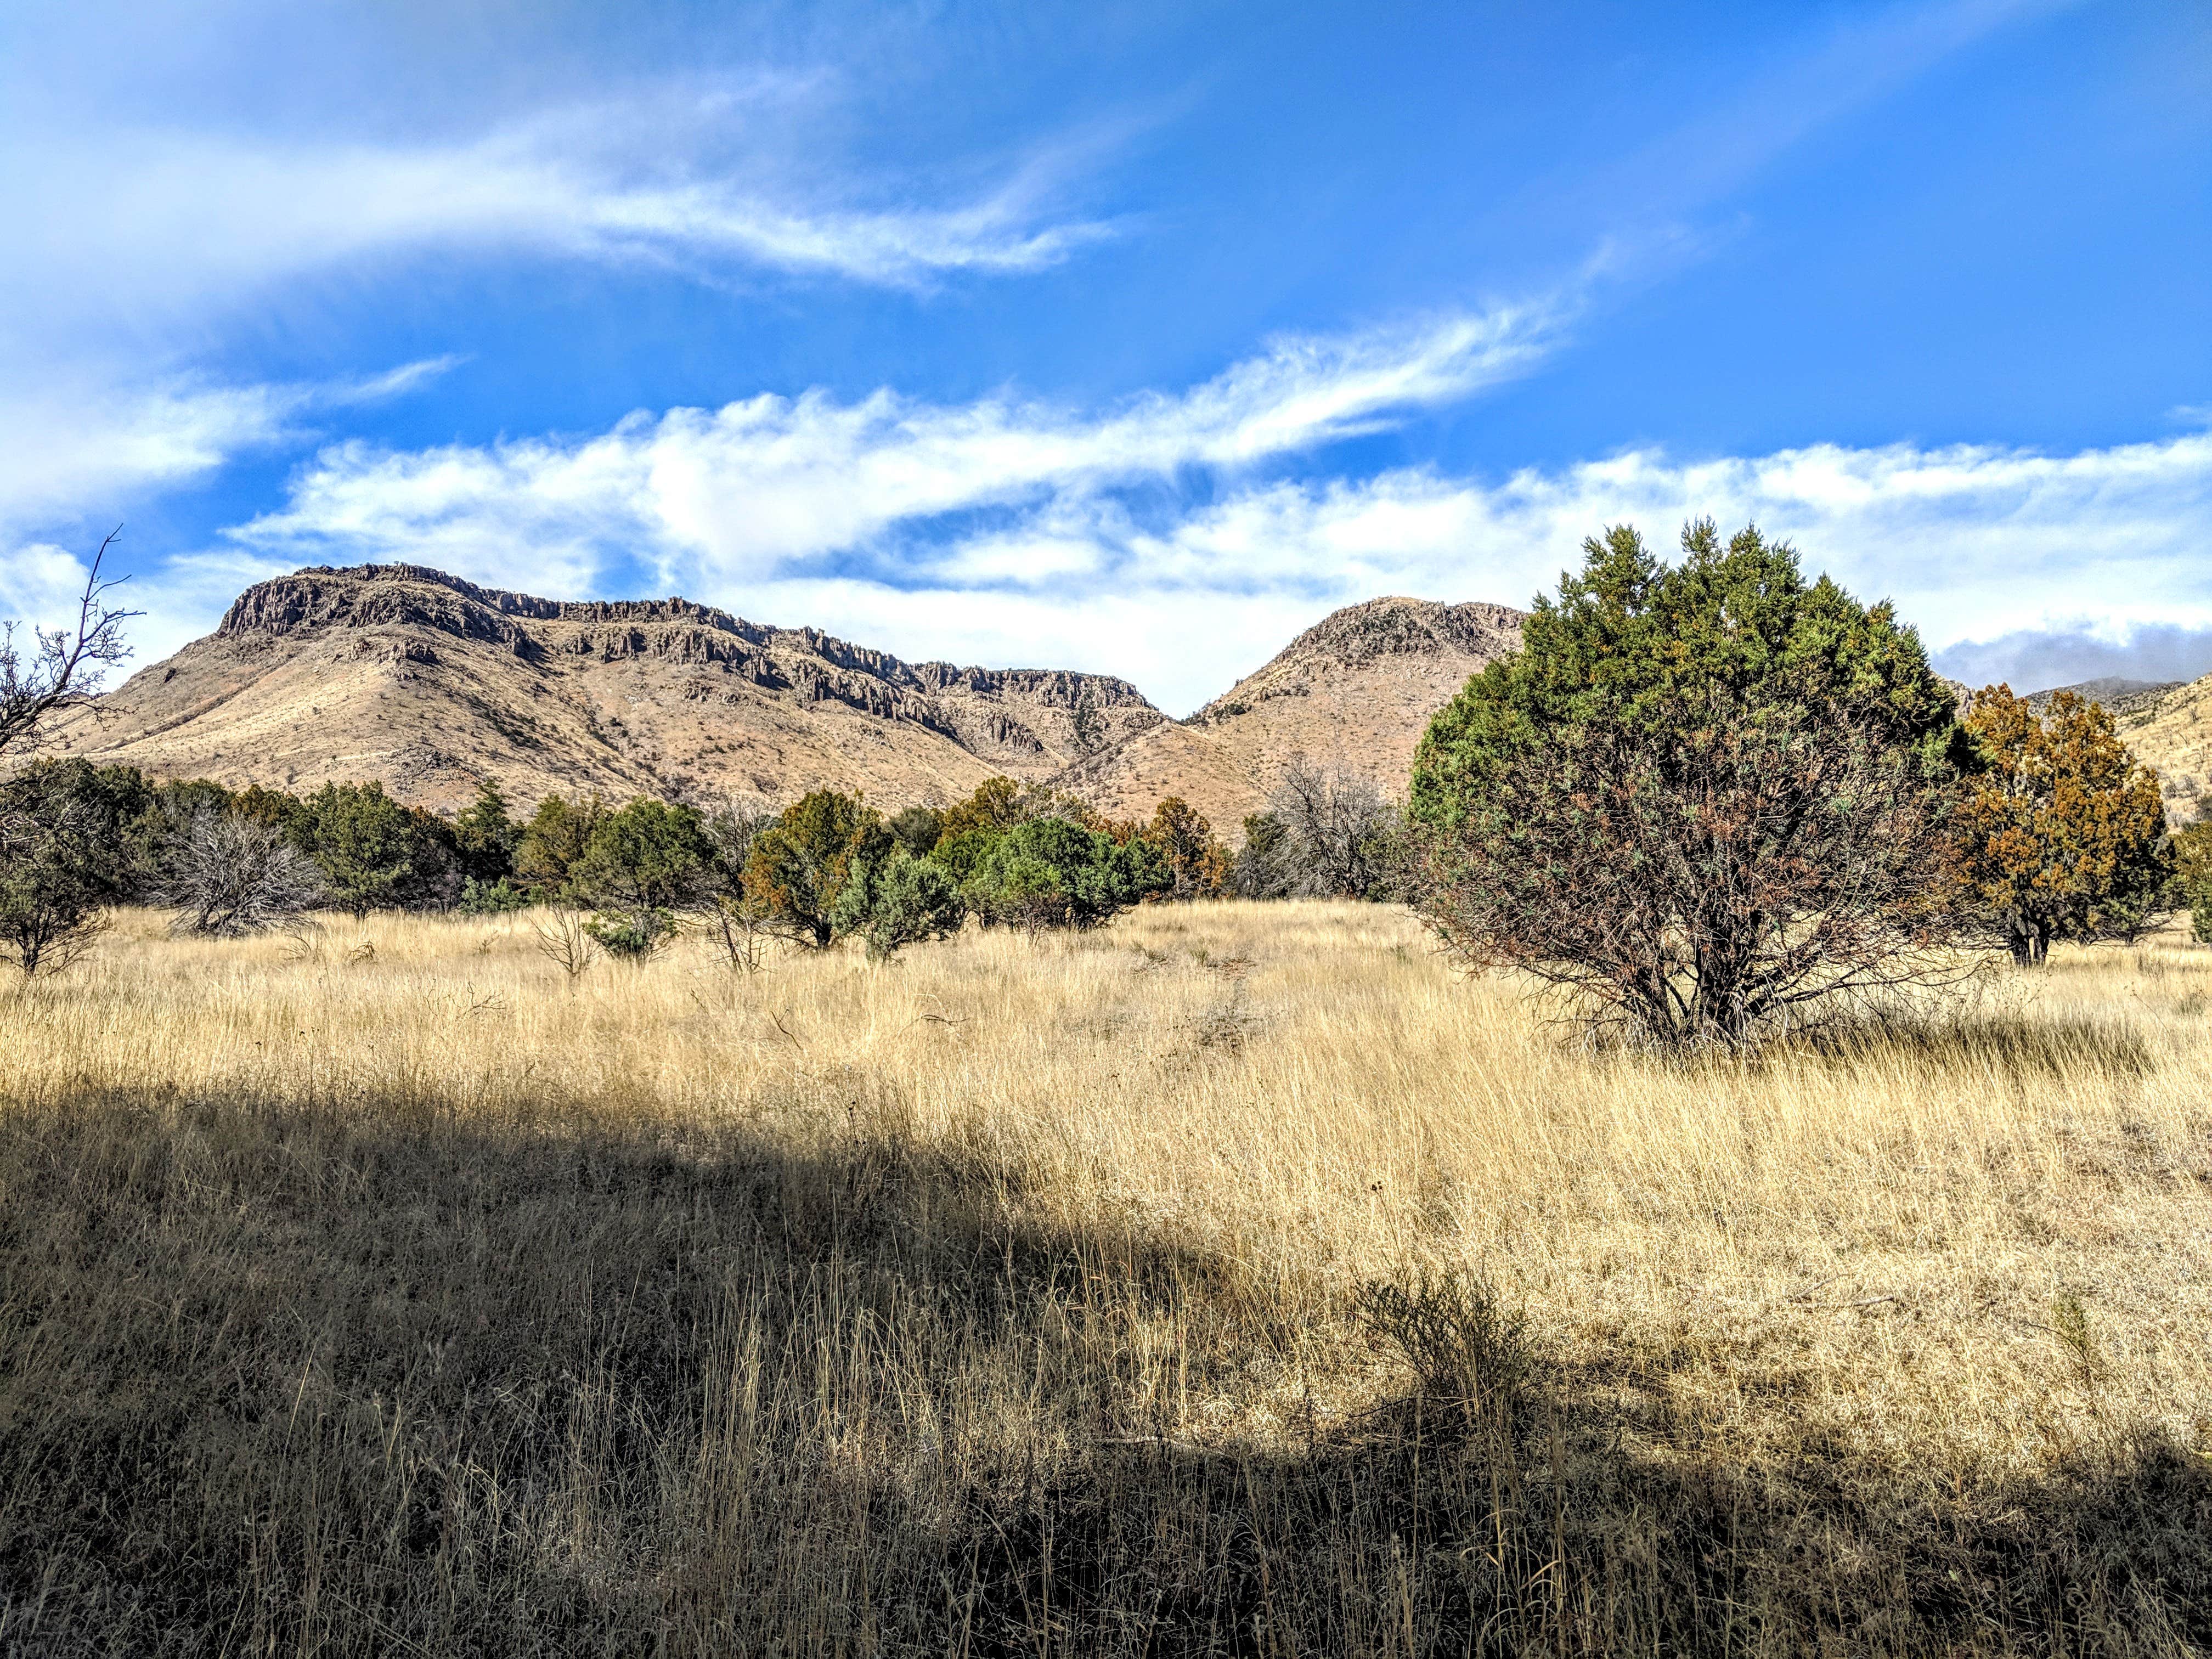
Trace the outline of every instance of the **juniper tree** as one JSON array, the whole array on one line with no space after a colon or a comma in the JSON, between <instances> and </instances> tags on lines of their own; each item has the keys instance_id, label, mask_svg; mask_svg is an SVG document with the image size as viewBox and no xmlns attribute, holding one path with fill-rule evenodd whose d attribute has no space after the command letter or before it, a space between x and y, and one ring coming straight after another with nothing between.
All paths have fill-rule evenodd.
<instances>
[{"instance_id":1,"label":"juniper tree","mask_svg":"<svg viewBox=\"0 0 2212 1659\"><path fill-rule=\"evenodd\" d=\"M826 949L836 938L836 912L842 890L856 868L885 856L893 842L879 816L858 798L830 789L810 793L785 811L752 844L744 873L744 891L769 919L769 925L786 937L814 949Z\"/></svg>"},{"instance_id":2,"label":"juniper tree","mask_svg":"<svg viewBox=\"0 0 2212 1659\"><path fill-rule=\"evenodd\" d=\"M1917 635L1884 604L1865 606L1826 577L1806 581L1794 551L1747 527L1723 543L1706 520L1686 527L1680 564L1665 566L1627 526L1584 543L1584 568L1535 604L1516 652L1487 665L1435 720L1417 750L1410 810L1425 854L1419 908L1446 947L1468 964L1521 969L1565 994L1581 1020L1662 1047L1741 1043L1764 1030L1805 1024L1892 991L1954 976L1974 922L1952 859L1950 814L1968 754L1950 693L1929 667Z\"/></svg>"},{"instance_id":3,"label":"juniper tree","mask_svg":"<svg viewBox=\"0 0 2212 1659\"><path fill-rule=\"evenodd\" d=\"M37 762L0 783L0 959L13 961L25 976L62 969L82 954L103 930L107 908L131 896L139 874L131 828L151 809L151 796L137 771L125 768L97 769L81 759Z\"/></svg>"},{"instance_id":4,"label":"juniper tree","mask_svg":"<svg viewBox=\"0 0 2212 1659\"><path fill-rule=\"evenodd\" d=\"M2132 936L2162 904L2172 867L2157 774L2136 763L2118 735L2111 712L2069 690L2058 691L2041 712L2001 684L1976 694L1965 720L1979 763L1958 813L1965 877L2021 965L2040 964L2054 939Z\"/></svg>"}]
</instances>

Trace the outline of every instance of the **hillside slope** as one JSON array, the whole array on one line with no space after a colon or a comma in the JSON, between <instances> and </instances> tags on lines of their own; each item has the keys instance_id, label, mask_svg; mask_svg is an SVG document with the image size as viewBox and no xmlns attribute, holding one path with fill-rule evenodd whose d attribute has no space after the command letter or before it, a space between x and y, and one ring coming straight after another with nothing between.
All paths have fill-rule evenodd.
<instances>
[{"instance_id":1,"label":"hillside slope","mask_svg":"<svg viewBox=\"0 0 2212 1659\"><path fill-rule=\"evenodd\" d=\"M2170 815L2184 820L2193 816L2197 798L2212 789L2212 674L2194 681L2124 696L2111 703L2118 732L2137 757L2160 772Z\"/></svg>"},{"instance_id":2,"label":"hillside slope","mask_svg":"<svg viewBox=\"0 0 2212 1659\"><path fill-rule=\"evenodd\" d=\"M1147 726L1070 765L1055 781L1115 817L1140 816L1167 794L1181 795L1210 819L1218 833L1236 839L1245 814L1262 810L1293 757L1358 774L1392 796L1403 793L1414 747L1433 714L1486 663L1516 648L1523 613L1504 605L1476 602L1454 605L1389 596L1339 610L1302 635L1279 655L1185 721Z\"/></svg>"},{"instance_id":3,"label":"hillside slope","mask_svg":"<svg viewBox=\"0 0 2212 1659\"><path fill-rule=\"evenodd\" d=\"M420 566L313 568L247 589L211 634L139 673L57 733L52 749L138 766L152 774L310 790L327 781L380 780L406 801L450 810L489 778L526 805L549 791L727 794L775 804L822 786L860 790L885 806L960 798L994 774L1042 779L1165 718L1126 680L1050 670L996 671L906 662L811 630L767 628L686 600L572 603L483 588Z\"/></svg>"}]
</instances>

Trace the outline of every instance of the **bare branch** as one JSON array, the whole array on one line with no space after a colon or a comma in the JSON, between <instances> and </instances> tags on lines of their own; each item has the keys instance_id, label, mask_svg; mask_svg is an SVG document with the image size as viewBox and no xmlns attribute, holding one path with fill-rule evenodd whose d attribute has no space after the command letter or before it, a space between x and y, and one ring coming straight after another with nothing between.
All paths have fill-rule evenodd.
<instances>
[{"instance_id":1,"label":"bare branch","mask_svg":"<svg viewBox=\"0 0 2212 1659\"><path fill-rule=\"evenodd\" d=\"M91 563L74 629L31 627L32 644L27 651L17 644L16 623L0 623L0 752L34 743L40 726L52 715L83 705L97 695L102 670L127 659L131 650L122 639L123 623L143 613L112 605L107 597L128 578L107 578L101 575L105 557L121 532L119 527L104 538Z\"/></svg>"}]
</instances>

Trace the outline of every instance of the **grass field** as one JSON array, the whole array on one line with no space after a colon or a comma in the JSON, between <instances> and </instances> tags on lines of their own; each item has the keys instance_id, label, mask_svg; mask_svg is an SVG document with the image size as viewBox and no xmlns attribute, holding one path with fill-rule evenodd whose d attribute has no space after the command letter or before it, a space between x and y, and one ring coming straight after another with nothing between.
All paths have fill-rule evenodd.
<instances>
[{"instance_id":1,"label":"grass field","mask_svg":"<svg viewBox=\"0 0 2212 1659\"><path fill-rule=\"evenodd\" d=\"M518 921L335 922L317 945L177 943L134 914L68 976L0 987L0 1650L37 1653L1243 1654L2189 1652L2212 1646L2212 957L2171 940L2061 957L1899 1030L1687 1068L1565 1048L1509 984L1455 978L1401 913L1349 905L1152 908L1080 939L969 934L875 967L853 954L787 959L749 979L685 951L563 980Z\"/></svg>"}]
</instances>

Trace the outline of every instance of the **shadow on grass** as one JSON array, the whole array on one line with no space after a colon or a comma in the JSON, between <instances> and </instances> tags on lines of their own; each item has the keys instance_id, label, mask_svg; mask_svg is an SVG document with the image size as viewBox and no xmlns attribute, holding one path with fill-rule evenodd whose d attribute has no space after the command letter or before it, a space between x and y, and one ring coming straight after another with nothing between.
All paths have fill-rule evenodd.
<instances>
[{"instance_id":1,"label":"shadow on grass","mask_svg":"<svg viewBox=\"0 0 2212 1659\"><path fill-rule=\"evenodd\" d=\"M1292 1435L1293 1451L1229 1455L1162 1437L1166 1390L1204 1391L1297 1359L1297 1324L1227 1265L1127 1230L1069 1231L982 1149L918 1146L892 1100L826 1098L767 1135L740 1122L672 1132L558 1109L498 1123L400 1100L320 1108L90 1097L0 1123L0 1649L36 1653L1227 1653L2177 1651L2212 1641L2212 1480L2185 1448L2130 1442L2039 1481L1934 1492L1918 1473L1813 1444L1791 1468L1742 1468L1633 1385L1632 1367L1547 1365L1539 1345L1469 1392L1440 1374L1352 1425Z\"/></svg>"}]
</instances>

